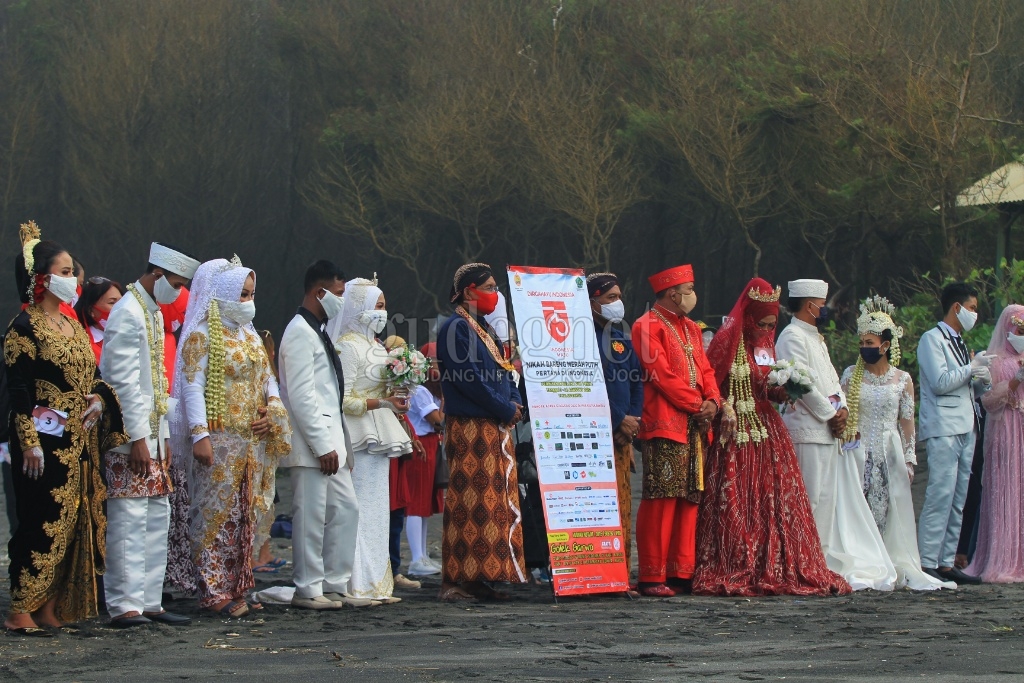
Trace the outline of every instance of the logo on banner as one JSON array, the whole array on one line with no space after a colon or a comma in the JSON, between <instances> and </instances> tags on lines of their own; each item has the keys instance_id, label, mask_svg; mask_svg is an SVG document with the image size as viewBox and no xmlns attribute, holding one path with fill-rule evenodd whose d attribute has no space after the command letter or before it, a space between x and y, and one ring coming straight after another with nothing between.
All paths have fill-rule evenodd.
<instances>
[{"instance_id":1,"label":"logo on banner","mask_svg":"<svg viewBox=\"0 0 1024 683\"><path fill-rule=\"evenodd\" d=\"M542 309L546 326L550 335L556 342L561 343L565 341L569 336L570 328L569 319L565 303L561 301L542 301Z\"/></svg>"},{"instance_id":2,"label":"logo on banner","mask_svg":"<svg viewBox=\"0 0 1024 683\"><path fill-rule=\"evenodd\" d=\"M516 287L521 288L522 286L522 279L519 273L515 273L514 278L514 283Z\"/></svg>"}]
</instances>

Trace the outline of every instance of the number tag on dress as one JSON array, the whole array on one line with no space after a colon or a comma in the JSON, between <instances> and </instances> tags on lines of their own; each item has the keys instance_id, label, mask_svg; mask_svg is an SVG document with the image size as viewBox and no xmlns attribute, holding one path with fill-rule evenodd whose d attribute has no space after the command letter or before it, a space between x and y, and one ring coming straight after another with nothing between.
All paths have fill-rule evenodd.
<instances>
[{"instance_id":1,"label":"number tag on dress","mask_svg":"<svg viewBox=\"0 0 1024 683\"><path fill-rule=\"evenodd\" d=\"M754 350L753 355L756 365L763 367L772 367L775 363L775 359L770 348L756 347Z\"/></svg>"},{"instance_id":2,"label":"number tag on dress","mask_svg":"<svg viewBox=\"0 0 1024 683\"><path fill-rule=\"evenodd\" d=\"M32 412L33 420L37 433L45 434L56 437L62 437L65 431L66 421L68 416L65 412L51 408L37 405Z\"/></svg>"}]
</instances>

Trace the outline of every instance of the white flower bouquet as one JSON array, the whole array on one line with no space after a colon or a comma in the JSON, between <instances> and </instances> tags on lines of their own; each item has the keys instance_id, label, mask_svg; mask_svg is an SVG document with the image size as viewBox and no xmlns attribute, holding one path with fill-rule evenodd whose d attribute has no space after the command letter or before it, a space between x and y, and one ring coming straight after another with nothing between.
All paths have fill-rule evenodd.
<instances>
[{"instance_id":1,"label":"white flower bouquet","mask_svg":"<svg viewBox=\"0 0 1024 683\"><path fill-rule=\"evenodd\" d=\"M800 362L787 360L778 360L773 366L767 377L768 385L783 387L786 391L790 401L796 401L812 390L814 383L814 376L810 369Z\"/></svg>"},{"instance_id":2,"label":"white flower bouquet","mask_svg":"<svg viewBox=\"0 0 1024 683\"><path fill-rule=\"evenodd\" d=\"M384 370L385 380L388 386L396 393L407 393L410 387L425 383L428 375L429 363L424 355L410 346L400 345L389 351Z\"/></svg>"}]
</instances>

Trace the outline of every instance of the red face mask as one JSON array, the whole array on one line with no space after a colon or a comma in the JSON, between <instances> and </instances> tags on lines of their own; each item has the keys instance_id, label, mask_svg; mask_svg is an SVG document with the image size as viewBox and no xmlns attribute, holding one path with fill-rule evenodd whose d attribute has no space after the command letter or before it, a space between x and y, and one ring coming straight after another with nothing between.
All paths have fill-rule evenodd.
<instances>
[{"instance_id":1,"label":"red face mask","mask_svg":"<svg viewBox=\"0 0 1024 683\"><path fill-rule=\"evenodd\" d=\"M488 315L495 310L498 302L498 291L488 292L477 290L474 286L473 290L477 295L478 298L475 301L478 312L483 315Z\"/></svg>"},{"instance_id":2,"label":"red face mask","mask_svg":"<svg viewBox=\"0 0 1024 683\"><path fill-rule=\"evenodd\" d=\"M92 315L97 327L104 330L110 311L108 310L101 310L94 307L92 310Z\"/></svg>"}]
</instances>

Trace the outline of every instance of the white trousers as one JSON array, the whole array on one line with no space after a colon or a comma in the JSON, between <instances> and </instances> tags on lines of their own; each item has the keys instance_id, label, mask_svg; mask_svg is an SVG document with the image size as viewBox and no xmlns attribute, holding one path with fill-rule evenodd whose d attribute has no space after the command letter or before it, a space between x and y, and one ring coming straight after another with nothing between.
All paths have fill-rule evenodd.
<instances>
[{"instance_id":1,"label":"white trousers","mask_svg":"<svg viewBox=\"0 0 1024 683\"><path fill-rule=\"evenodd\" d=\"M302 598L320 597L326 592L345 593L353 568L358 527L359 510L350 471L343 461L337 473L330 476L323 475L319 469L307 467L291 467L291 475L293 488L292 531L295 596Z\"/></svg>"},{"instance_id":2,"label":"white trousers","mask_svg":"<svg viewBox=\"0 0 1024 683\"><path fill-rule=\"evenodd\" d=\"M834 525L837 497L839 450L837 443L829 444L798 443L794 445L802 476L809 499L824 554L828 557Z\"/></svg>"},{"instance_id":3,"label":"white trousers","mask_svg":"<svg viewBox=\"0 0 1024 683\"><path fill-rule=\"evenodd\" d=\"M162 595L167 559L167 540L169 524L169 505L167 496L139 498L112 498L107 500L106 571L104 577L104 587L107 609L111 617L117 617L129 612L162 612Z\"/></svg>"},{"instance_id":4,"label":"white trousers","mask_svg":"<svg viewBox=\"0 0 1024 683\"><path fill-rule=\"evenodd\" d=\"M922 566L928 568L953 567L961 530L963 509L966 499L974 454L977 432L973 430L970 434L925 439L928 469L928 479L924 502L918 523L918 543Z\"/></svg>"}]
</instances>

